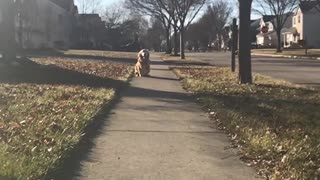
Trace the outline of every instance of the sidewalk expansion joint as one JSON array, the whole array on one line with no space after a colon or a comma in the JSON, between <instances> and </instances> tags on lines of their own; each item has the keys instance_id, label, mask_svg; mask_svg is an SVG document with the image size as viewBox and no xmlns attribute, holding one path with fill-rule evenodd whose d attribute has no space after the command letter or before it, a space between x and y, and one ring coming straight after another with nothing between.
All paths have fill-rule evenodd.
<instances>
[{"instance_id":1,"label":"sidewalk expansion joint","mask_svg":"<svg viewBox=\"0 0 320 180\"><path fill-rule=\"evenodd\" d=\"M182 134L217 134L222 133L222 134L225 132L221 131L169 131L153 130L107 130L107 132L119 132L136 133L165 133Z\"/></svg>"}]
</instances>

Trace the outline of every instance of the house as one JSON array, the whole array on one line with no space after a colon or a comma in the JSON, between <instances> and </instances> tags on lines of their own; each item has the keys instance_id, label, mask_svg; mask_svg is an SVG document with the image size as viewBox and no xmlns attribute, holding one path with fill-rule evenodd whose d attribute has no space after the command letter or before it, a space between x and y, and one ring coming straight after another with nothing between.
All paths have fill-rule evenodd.
<instances>
[{"instance_id":1,"label":"house","mask_svg":"<svg viewBox=\"0 0 320 180\"><path fill-rule=\"evenodd\" d=\"M260 27L260 25L261 19L254 19L256 20L251 20L250 25L251 38L250 40L251 44L256 44L257 40L257 34L259 34L261 30Z\"/></svg>"},{"instance_id":2,"label":"house","mask_svg":"<svg viewBox=\"0 0 320 180\"><path fill-rule=\"evenodd\" d=\"M72 24L74 13L77 12L76 6L74 4L73 0L31 0L27 1L22 1L21 10L20 9L21 16L16 18L17 40L21 46L21 47L29 49L48 48L67 48L71 45L71 40L70 36L72 32Z\"/></svg>"},{"instance_id":3,"label":"house","mask_svg":"<svg viewBox=\"0 0 320 180\"><path fill-rule=\"evenodd\" d=\"M319 6L318 2L314 1L301 1L299 7L294 15L292 19L292 26L289 28L285 29L282 34L284 39L284 43L286 48L293 47L300 47L300 46L299 42L303 42L303 41L310 47L316 48L320 48L320 14L319 9L318 11Z\"/></svg>"},{"instance_id":4,"label":"house","mask_svg":"<svg viewBox=\"0 0 320 180\"><path fill-rule=\"evenodd\" d=\"M229 26L225 26L223 32L221 34L221 49L226 50L231 50L232 36L232 30L231 28L233 27Z\"/></svg>"},{"instance_id":5,"label":"house","mask_svg":"<svg viewBox=\"0 0 320 180\"><path fill-rule=\"evenodd\" d=\"M16 40L17 44L20 48L27 49L52 48L68 48L72 44L71 40L72 28L75 14L77 14L77 9L75 5L73 0L31 0L25 1L19 0L21 1L15 1L15 7L17 12L15 14L15 26Z\"/></svg>"},{"instance_id":6,"label":"house","mask_svg":"<svg viewBox=\"0 0 320 180\"><path fill-rule=\"evenodd\" d=\"M16 0L15 3L16 10L14 24L15 22L15 29L17 46L23 49L46 49L55 48L62 49L83 47L81 48L100 49L104 46L106 31L105 23L98 14L79 14L78 9L73 0ZM0 10L0 26L3 18ZM0 33L3 28L0 27ZM0 1L0 5L4 2ZM5 37L4 33L1 34Z\"/></svg>"},{"instance_id":7,"label":"house","mask_svg":"<svg viewBox=\"0 0 320 180\"><path fill-rule=\"evenodd\" d=\"M274 23L275 16L271 15L264 15L263 17L258 20L258 30L257 28L258 33L256 36L256 42L259 47L275 47L276 45L277 40L276 39L276 34L274 30L273 21ZM262 28L266 28L268 29L264 32L263 33Z\"/></svg>"},{"instance_id":8,"label":"house","mask_svg":"<svg viewBox=\"0 0 320 180\"><path fill-rule=\"evenodd\" d=\"M277 34L275 29L276 21L276 16L272 15L264 15L260 20L258 28L259 33L256 36L256 41L258 46L261 47L277 47L278 43L278 41ZM292 20L291 22L292 16L291 14L285 14L282 16L289 16L283 26L283 29L288 28L290 28L292 25ZM280 41L283 42L284 40L282 35Z\"/></svg>"},{"instance_id":9,"label":"house","mask_svg":"<svg viewBox=\"0 0 320 180\"><path fill-rule=\"evenodd\" d=\"M78 35L77 36L77 40L76 44L74 48L97 49L101 49L105 46L104 45L106 34L106 28L105 23L98 14L80 14L79 16L77 29L73 32Z\"/></svg>"}]
</instances>

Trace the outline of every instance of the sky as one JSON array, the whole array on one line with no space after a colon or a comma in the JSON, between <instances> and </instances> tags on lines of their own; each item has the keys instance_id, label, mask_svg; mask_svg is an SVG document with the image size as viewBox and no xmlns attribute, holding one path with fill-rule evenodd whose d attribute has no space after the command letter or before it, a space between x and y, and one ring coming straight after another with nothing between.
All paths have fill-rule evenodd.
<instances>
[{"instance_id":1,"label":"sky","mask_svg":"<svg viewBox=\"0 0 320 180\"><path fill-rule=\"evenodd\" d=\"M102 5L105 6L112 4L116 2L120 2L122 0L100 0L102 1ZM78 5L78 1L80 0L75 0L76 5Z\"/></svg>"},{"instance_id":2,"label":"sky","mask_svg":"<svg viewBox=\"0 0 320 180\"><path fill-rule=\"evenodd\" d=\"M103 9L105 9L103 8L114 3L120 2L124 0L101 0ZM253 19L257 19L259 16L253 14L251 17ZM233 16L237 16L237 11L235 11L233 15ZM81 1L79 0L75 0L76 5L78 5L78 1ZM228 1L236 1L234 0L225 0ZM234 7L235 5L235 8L237 8L235 3Z\"/></svg>"},{"instance_id":3,"label":"sky","mask_svg":"<svg viewBox=\"0 0 320 180\"><path fill-rule=\"evenodd\" d=\"M120 2L122 0L102 0L102 2L105 6L106 5L112 4L116 2Z\"/></svg>"}]
</instances>

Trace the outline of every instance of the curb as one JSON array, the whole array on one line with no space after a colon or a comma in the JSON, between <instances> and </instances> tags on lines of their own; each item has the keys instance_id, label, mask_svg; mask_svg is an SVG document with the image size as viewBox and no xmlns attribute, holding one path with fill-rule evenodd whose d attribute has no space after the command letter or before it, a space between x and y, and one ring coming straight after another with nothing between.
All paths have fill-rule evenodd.
<instances>
[{"instance_id":1,"label":"curb","mask_svg":"<svg viewBox=\"0 0 320 180\"><path fill-rule=\"evenodd\" d=\"M316 60L320 60L320 57L315 57L299 56L283 55L279 55L263 54L255 53L251 53L251 55L258 56L273 57L284 58L299 59L305 59Z\"/></svg>"}]
</instances>

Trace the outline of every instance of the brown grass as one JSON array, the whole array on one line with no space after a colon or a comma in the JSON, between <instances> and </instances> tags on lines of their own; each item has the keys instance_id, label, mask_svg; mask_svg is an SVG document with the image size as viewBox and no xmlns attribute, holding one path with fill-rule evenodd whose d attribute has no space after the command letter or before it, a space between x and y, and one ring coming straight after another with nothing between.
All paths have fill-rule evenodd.
<instances>
[{"instance_id":1,"label":"brown grass","mask_svg":"<svg viewBox=\"0 0 320 180\"><path fill-rule=\"evenodd\" d=\"M210 68L178 67L173 69L180 77L184 78L182 82L184 87L188 90L194 92L198 95L200 103L208 110L213 120L217 121L221 128L227 130L232 138L235 146L240 148L243 154L243 158L249 165L257 168L259 174L271 179L317 179L320 175L320 100L320 91L317 90L298 87L282 81L277 81L267 77L258 75L254 75L255 84L251 85L241 85L237 83L237 75L229 71L228 68Z\"/></svg>"},{"instance_id":2,"label":"brown grass","mask_svg":"<svg viewBox=\"0 0 320 180\"><path fill-rule=\"evenodd\" d=\"M79 59L60 57L47 57L45 58L36 58L32 61L27 59L22 60L19 65L8 65L0 64L0 175L0 179L39 179L60 166L68 155L79 142L85 133L85 129L94 119L114 98L117 90L125 85L132 71L131 64L110 62L106 61L81 58ZM92 54L89 50L87 54Z\"/></svg>"},{"instance_id":3,"label":"brown grass","mask_svg":"<svg viewBox=\"0 0 320 180\"><path fill-rule=\"evenodd\" d=\"M195 57L187 56L186 59L182 60L178 56L174 56L166 54L162 54L161 57L161 58L164 62L169 63L173 65L199 65L205 66L210 65L210 64L200 59L198 58L200 57Z\"/></svg>"}]
</instances>

